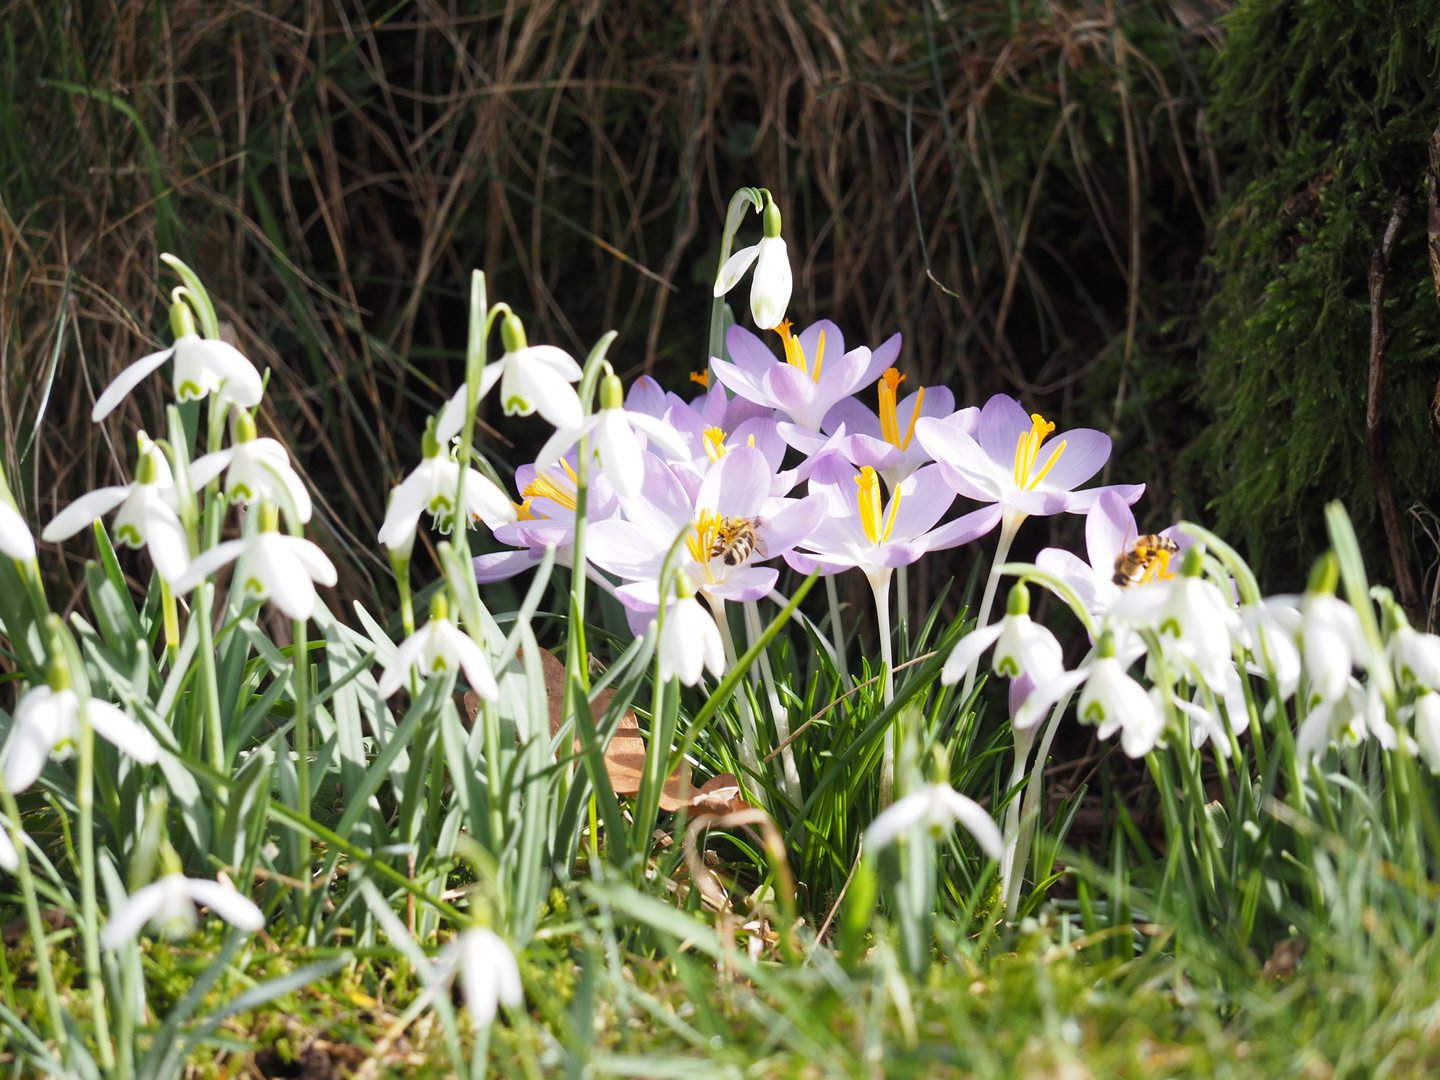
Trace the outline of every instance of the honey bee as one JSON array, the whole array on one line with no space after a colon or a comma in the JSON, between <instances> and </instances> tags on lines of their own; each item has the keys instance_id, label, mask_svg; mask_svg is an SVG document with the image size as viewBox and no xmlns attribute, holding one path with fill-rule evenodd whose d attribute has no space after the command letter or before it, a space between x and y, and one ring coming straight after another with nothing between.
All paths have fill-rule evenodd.
<instances>
[{"instance_id":1,"label":"honey bee","mask_svg":"<svg viewBox=\"0 0 1440 1080\"><path fill-rule=\"evenodd\" d=\"M727 517L719 519L715 527L714 540L709 553L710 558L721 558L727 567L741 564L755 552L764 557L764 547L757 534L757 528L761 523L760 518Z\"/></svg>"},{"instance_id":2,"label":"honey bee","mask_svg":"<svg viewBox=\"0 0 1440 1080\"><path fill-rule=\"evenodd\" d=\"M1138 536L1132 547L1125 550L1116 558L1114 565L1113 583L1123 589L1156 581L1169 575L1169 563L1181 550L1174 539L1154 534Z\"/></svg>"}]
</instances>

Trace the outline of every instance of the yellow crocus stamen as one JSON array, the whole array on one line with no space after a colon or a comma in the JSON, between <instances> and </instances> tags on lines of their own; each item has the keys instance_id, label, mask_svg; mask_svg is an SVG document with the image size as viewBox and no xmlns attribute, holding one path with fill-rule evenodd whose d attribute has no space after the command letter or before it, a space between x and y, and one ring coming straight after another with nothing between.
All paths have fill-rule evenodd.
<instances>
[{"instance_id":1,"label":"yellow crocus stamen","mask_svg":"<svg viewBox=\"0 0 1440 1080\"><path fill-rule=\"evenodd\" d=\"M531 499L526 499L520 503L513 503L518 521L538 520L530 508Z\"/></svg>"},{"instance_id":2,"label":"yellow crocus stamen","mask_svg":"<svg viewBox=\"0 0 1440 1080\"><path fill-rule=\"evenodd\" d=\"M1047 421L1038 414L1031 414L1032 430L1022 435L1017 442L1015 455L1014 478L1016 486L1023 490L1034 490L1058 460L1066 445L1064 440L1055 445L1048 459L1039 472L1032 476L1042 443L1055 429L1055 424Z\"/></svg>"},{"instance_id":3,"label":"yellow crocus stamen","mask_svg":"<svg viewBox=\"0 0 1440 1080\"><path fill-rule=\"evenodd\" d=\"M525 509L529 519L534 519L533 513L529 508L529 500L536 498L546 498L573 512L576 510L576 487L578 483L575 473L563 458L560 463L572 486L568 488L548 472L539 473L521 492L526 501Z\"/></svg>"},{"instance_id":4,"label":"yellow crocus stamen","mask_svg":"<svg viewBox=\"0 0 1440 1080\"><path fill-rule=\"evenodd\" d=\"M704 448L707 456L712 463L717 461L727 453L725 442L727 435L720 427L710 427L705 430L702 437Z\"/></svg>"},{"instance_id":5,"label":"yellow crocus stamen","mask_svg":"<svg viewBox=\"0 0 1440 1080\"><path fill-rule=\"evenodd\" d=\"M709 385L709 372L708 370L699 372L691 372L688 377L691 382L696 383L708 389Z\"/></svg>"},{"instance_id":6,"label":"yellow crocus stamen","mask_svg":"<svg viewBox=\"0 0 1440 1080\"><path fill-rule=\"evenodd\" d=\"M823 361L825 342L825 335L822 329L819 335L813 371L809 367L798 337L790 333L791 323L787 320L782 320L775 330L782 338L786 362L809 375L817 382Z\"/></svg>"},{"instance_id":7,"label":"yellow crocus stamen","mask_svg":"<svg viewBox=\"0 0 1440 1080\"><path fill-rule=\"evenodd\" d=\"M867 537L873 545L887 542L894 526L901 496L899 489L894 492L887 515L882 509L879 480L875 471L871 466L864 466L856 477L861 523Z\"/></svg>"},{"instance_id":8,"label":"yellow crocus stamen","mask_svg":"<svg viewBox=\"0 0 1440 1080\"><path fill-rule=\"evenodd\" d=\"M709 509L702 509L695 523L693 534L686 539L687 549L692 559L704 569L707 584L714 584L714 579L710 568L711 552L714 546L717 531L722 520Z\"/></svg>"},{"instance_id":9,"label":"yellow crocus stamen","mask_svg":"<svg viewBox=\"0 0 1440 1080\"><path fill-rule=\"evenodd\" d=\"M878 388L879 398L879 415L883 439L904 452L913 438L916 422L921 414L924 392L924 386L918 389L914 408L906 431L902 437L898 428L897 405L898 387L905 377L894 368L886 369Z\"/></svg>"}]
</instances>

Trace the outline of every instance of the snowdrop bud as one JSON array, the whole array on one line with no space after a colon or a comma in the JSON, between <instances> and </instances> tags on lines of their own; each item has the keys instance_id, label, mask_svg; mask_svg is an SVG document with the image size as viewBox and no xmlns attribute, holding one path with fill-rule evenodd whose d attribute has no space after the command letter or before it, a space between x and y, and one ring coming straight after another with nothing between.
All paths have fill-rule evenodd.
<instances>
[{"instance_id":1,"label":"snowdrop bud","mask_svg":"<svg viewBox=\"0 0 1440 1080\"><path fill-rule=\"evenodd\" d=\"M188 303L177 297L172 304L170 312L170 324L174 335L176 339L189 336L198 336L194 316Z\"/></svg>"},{"instance_id":2,"label":"snowdrop bud","mask_svg":"<svg viewBox=\"0 0 1440 1080\"><path fill-rule=\"evenodd\" d=\"M1007 615L1012 616L1028 615L1030 605L1028 587L1022 583L1017 583L1010 591L1007 602Z\"/></svg>"},{"instance_id":3,"label":"snowdrop bud","mask_svg":"<svg viewBox=\"0 0 1440 1080\"><path fill-rule=\"evenodd\" d=\"M782 221L779 209L772 198L768 198L762 217L764 234L766 238L776 238L781 235Z\"/></svg>"},{"instance_id":4,"label":"snowdrop bud","mask_svg":"<svg viewBox=\"0 0 1440 1080\"><path fill-rule=\"evenodd\" d=\"M1186 549L1179 573L1182 577L1199 578L1203 572L1204 545L1197 542Z\"/></svg>"},{"instance_id":5,"label":"snowdrop bud","mask_svg":"<svg viewBox=\"0 0 1440 1080\"><path fill-rule=\"evenodd\" d=\"M137 462L135 476L136 482L142 485L155 484L157 473L157 466L152 454L155 448L153 443L143 431L137 435L137 442L139 449L139 457Z\"/></svg>"},{"instance_id":6,"label":"snowdrop bud","mask_svg":"<svg viewBox=\"0 0 1440 1080\"><path fill-rule=\"evenodd\" d=\"M248 411L237 406L234 410L233 435L233 441L238 444L254 441L257 437L257 429L253 418Z\"/></svg>"},{"instance_id":7,"label":"snowdrop bud","mask_svg":"<svg viewBox=\"0 0 1440 1080\"><path fill-rule=\"evenodd\" d=\"M1333 552L1328 551L1314 562L1306 591L1312 594L1334 594L1339 580L1339 571L1338 560Z\"/></svg>"},{"instance_id":8,"label":"snowdrop bud","mask_svg":"<svg viewBox=\"0 0 1440 1080\"><path fill-rule=\"evenodd\" d=\"M612 373L607 374L602 380L600 387L600 402L602 409L618 409L623 407L624 401L623 387L619 378Z\"/></svg>"},{"instance_id":9,"label":"snowdrop bud","mask_svg":"<svg viewBox=\"0 0 1440 1080\"><path fill-rule=\"evenodd\" d=\"M522 321L510 311L501 322L501 333L502 341L506 353L515 353L527 347L527 339Z\"/></svg>"},{"instance_id":10,"label":"snowdrop bud","mask_svg":"<svg viewBox=\"0 0 1440 1080\"><path fill-rule=\"evenodd\" d=\"M1415 703L1414 726L1415 739L1419 748L1420 756L1432 773L1440 773L1440 693L1430 692L1418 697Z\"/></svg>"}]
</instances>

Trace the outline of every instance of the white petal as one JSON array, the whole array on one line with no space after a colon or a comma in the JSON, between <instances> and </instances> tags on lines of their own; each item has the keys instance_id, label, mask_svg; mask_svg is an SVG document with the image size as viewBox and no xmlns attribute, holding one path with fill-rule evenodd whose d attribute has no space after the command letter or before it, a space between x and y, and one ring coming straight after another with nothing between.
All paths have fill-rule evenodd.
<instances>
[{"instance_id":1,"label":"white petal","mask_svg":"<svg viewBox=\"0 0 1440 1080\"><path fill-rule=\"evenodd\" d=\"M447 622L437 633L443 640L446 650L456 657L471 687L484 699L494 701L498 699L499 693L487 656L472 639L453 625Z\"/></svg>"},{"instance_id":2,"label":"white petal","mask_svg":"<svg viewBox=\"0 0 1440 1080\"><path fill-rule=\"evenodd\" d=\"M537 473L546 470L557 462L585 435L595 428L600 419L600 413L586 418L578 427L558 427L542 447L534 462Z\"/></svg>"},{"instance_id":3,"label":"white petal","mask_svg":"<svg viewBox=\"0 0 1440 1080\"><path fill-rule=\"evenodd\" d=\"M419 517L429 500L429 476L418 467L393 489L390 495L385 519L377 538L378 542L392 550L408 552L413 544Z\"/></svg>"},{"instance_id":4,"label":"white petal","mask_svg":"<svg viewBox=\"0 0 1440 1080\"><path fill-rule=\"evenodd\" d=\"M300 523L310 522L313 511L312 500L302 480L288 464L280 465L264 460L256 462L258 468L265 473L278 502L288 501L290 505L284 508L289 516L293 510L293 520Z\"/></svg>"},{"instance_id":5,"label":"white petal","mask_svg":"<svg viewBox=\"0 0 1440 1080\"><path fill-rule=\"evenodd\" d=\"M942 670L941 680L944 685L951 685L957 682L986 649L998 640L1004 627L1003 621L984 628L975 630L960 639L947 659Z\"/></svg>"},{"instance_id":6,"label":"white petal","mask_svg":"<svg viewBox=\"0 0 1440 1080\"><path fill-rule=\"evenodd\" d=\"M101 943L104 948L112 951L135 938L143 926L159 912L167 897L168 886L162 879L140 889L130 896L120 908L111 914L101 934Z\"/></svg>"},{"instance_id":7,"label":"white petal","mask_svg":"<svg viewBox=\"0 0 1440 1080\"><path fill-rule=\"evenodd\" d=\"M69 538L125 501L134 485L106 487L86 493L71 503L53 519L42 532L41 539L47 542L58 542Z\"/></svg>"},{"instance_id":8,"label":"white petal","mask_svg":"<svg viewBox=\"0 0 1440 1080\"><path fill-rule=\"evenodd\" d=\"M279 535L277 546L289 556L299 562L313 581L324 586L334 586L338 580L336 568L319 546L305 538Z\"/></svg>"},{"instance_id":9,"label":"white petal","mask_svg":"<svg viewBox=\"0 0 1440 1080\"><path fill-rule=\"evenodd\" d=\"M316 599L314 584L303 563L284 547L272 543L264 546L257 544L244 569L248 584L251 577L258 579L268 599L285 614L295 620L308 620L313 612Z\"/></svg>"},{"instance_id":10,"label":"white petal","mask_svg":"<svg viewBox=\"0 0 1440 1080\"><path fill-rule=\"evenodd\" d=\"M233 346L221 340L200 340L192 345L203 364L218 377L223 392L226 398L245 408L251 408L259 403L263 395L263 380L252 362Z\"/></svg>"},{"instance_id":11,"label":"white petal","mask_svg":"<svg viewBox=\"0 0 1440 1080\"><path fill-rule=\"evenodd\" d=\"M13 872L19 866L18 854L10 837L8 829L0 824L0 868Z\"/></svg>"},{"instance_id":12,"label":"white petal","mask_svg":"<svg viewBox=\"0 0 1440 1080\"><path fill-rule=\"evenodd\" d=\"M87 703L87 717L94 731L132 758L144 764L153 764L158 760L159 752L158 743L147 729L111 703L92 697Z\"/></svg>"},{"instance_id":13,"label":"white petal","mask_svg":"<svg viewBox=\"0 0 1440 1080\"><path fill-rule=\"evenodd\" d=\"M460 432L464 422L467 388L467 384L462 382L460 386L442 408L437 418L435 429L435 437L441 446L448 444L452 438ZM482 397L485 387L482 378ZM495 378L499 375L497 370Z\"/></svg>"},{"instance_id":14,"label":"white petal","mask_svg":"<svg viewBox=\"0 0 1440 1080\"><path fill-rule=\"evenodd\" d=\"M714 297L721 297L730 291L758 257L760 253L760 244L738 250L727 260L718 273L713 292Z\"/></svg>"},{"instance_id":15,"label":"white petal","mask_svg":"<svg viewBox=\"0 0 1440 1080\"><path fill-rule=\"evenodd\" d=\"M888 846L901 834L927 819L934 800L932 791L922 790L905 796L881 812L864 832L863 842L865 850L874 853Z\"/></svg>"},{"instance_id":16,"label":"white petal","mask_svg":"<svg viewBox=\"0 0 1440 1080\"><path fill-rule=\"evenodd\" d=\"M544 365L569 382L577 382L583 376L583 371L576 361L562 349L555 346L542 344L528 347L522 351L528 362L537 362Z\"/></svg>"},{"instance_id":17,"label":"white petal","mask_svg":"<svg viewBox=\"0 0 1440 1080\"><path fill-rule=\"evenodd\" d=\"M619 409L604 409L596 429L595 443L606 478L617 495L622 499L631 499L640 493L644 477L644 461L640 447L623 411Z\"/></svg>"},{"instance_id":18,"label":"white petal","mask_svg":"<svg viewBox=\"0 0 1440 1080\"><path fill-rule=\"evenodd\" d=\"M190 463L188 470L192 487L197 492L205 487L230 465L236 454L236 447L221 450L206 454Z\"/></svg>"},{"instance_id":19,"label":"white petal","mask_svg":"<svg viewBox=\"0 0 1440 1080\"><path fill-rule=\"evenodd\" d=\"M0 500L0 552L16 560L27 561L35 559L36 551L34 540L23 517L5 501Z\"/></svg>"},{"instance_id":20,"label":"white petal","mask_svg":"<svg viewBox=\"0 0 1440 1080\"><path fill-rule=\"evenodd\" d=\"M783 320L791 297L793 283L792 273L784 240L780 237L767 237L761 241L759 255L751 290L751 311L757 327L771 330Z\"/></svg>"},{"instance_id":21,"label":"white petal","mask_svg":"<svg viewBox=\"0 0 1440 1080\"><path fill-rule=\"evenodd\" d=\"M34 784L43 770L55 740L46 733L30 725L18 725L6 749L4 764L4 775L7 788L14 794L19 794Z\"/></svg>"},{"instance_id":22,"label":"white petal","mask_svg":"<svg viewBox=\"0 0 1440 1080\"><path fill-rule=\"evenodd\" d=\"M403 682L412 667L424 653L434 632L432 623L428 623L398 645L393 661L383 673L378 685L379 692L382 697L388 698L401 688Z\"/></svg>"},{"instance_id":23,"label":"white petal","mask_svg":"<svg viewBox=\"0 0 1440 1080\"><path fill-rule=\"evenodd\" d=\"M690 446L684 439L669 423L641 413L627 411L627 416L632 427L638 430L663 450L666 456L673 460L685 461L690 459Z\"/></svg>"},{"instance_id":24,"label":"white petal","mask_svg":"<svg viewBox=\"0 0 1440 1080\"><path fill-rule=\"evenodd\" d=\"M203 552L189 563L188 567L178 580L172 583L173 590L179 594L187 593L194 589L200 582L243 554L250 545L250 540L241 539L223 542Z\"/></svg>"},{"instance_id":25,"label":"white petal","mask_svg":"<svg viewBox=\"0 0 1440 1080\"><path fill-rule=\"evenodd\" d=\"M91 420L97 423L104 419L145 377L157 369L171 356L174 351L174 346L145 356L125 368L106 388L97 400L92 410Z\"/></svg>"},{"instance_id":26,"label":"white petal","mask_svg":"<svg viewBox=\"0 0 1440 1080\"><path fill-rule=\"evenodd\" d=\"M157 492L155 497L147 499L145 507L146 539L147 549L160 577L173 585L186 571L189 565L189 542L184 528L177 514L163 503Z\"/></svg>"},{"instance_id":27,"label":"white petal","mask_svg":"<svg viewBox=\"0 0 1440 1080\"><path fill-rule=\"evenodd\" d=\"M949 812L977 841L983 850L994 859L1001 858L1004 846L1001 832L987 811L973 800L955 791L945 784L937 785L939 795L944 799Z\"/></svg>"},{"instance_id":28,"label":"white petal","mask_svg":"<svg viewBox=\"0 0 1440 1080\"><path fill-rule=\"evenodd\" d=\"M468 469L467 473L465 498L470 515L481 519L492 531L502 524L518 520L515 507L504 491L488 478L474 469Z\"/></svg>"},{"instance_id":29,"label":"white petal","mask_svg":"<svg viewBox=\"0 0 1440 1080\"><path fill-rule=\"evenodd\" d=\"M186 879L185 884L190 897L196 903L207 907L215 914L240 929L251 932L261 929L265 924L265 918L260 908L234 888L228 888L217 881L198 879Z\"/></svg>"}]
</instances>

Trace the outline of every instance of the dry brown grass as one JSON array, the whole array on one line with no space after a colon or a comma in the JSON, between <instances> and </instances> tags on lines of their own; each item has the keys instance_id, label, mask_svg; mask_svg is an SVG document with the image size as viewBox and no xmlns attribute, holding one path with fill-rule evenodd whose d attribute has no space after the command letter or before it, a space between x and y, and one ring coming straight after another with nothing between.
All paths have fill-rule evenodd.
<instances>
[{"instance_id":1,"label":"dry brown grass","mask_svg":"<svg viewBox=\"0 0 1440 1080\"><path fill-rule=\"evenodd\" d=\"M472 265L487 269L493 294L517 305L537 337L580 351L613 326L628 375L647 369L677 388L703 360L708 290L725 202L738 184L768 185L782 206L796 265L798 319L832 315L852 337L877 342L898 329L907 338L901 368L916 383L947 381L967 403L1004 388L1073 422L1130 431L1124 373L1185 336L1160 324L1184 305L1220 174L1192 67L1214 46L1213 10L1190 3L760 3L522 3L195 2L79 6L18 0L0 8L17 50L5 78L8 162L0 161L0 407L8 471L37 525L84 489L127 479L134 430L159 428L164 392L156 380L98 429L86 420L93 395L127 362L164 341L167 287L156 257L168 247L201 271L242 348L273 376L260 427L291 444L320 497L317 528L346 552L342 593L383 598L387 573L373 543L387 483L414 453L423 414L455 380L464 316L458 289ZM38 440L22 462L61 325L64 348ZM521 446L490 439L498 460L521 458L534 431L505 429ZM73 549L55 583L72 599L81 579Z\"/></svg>"}]
</instances>

